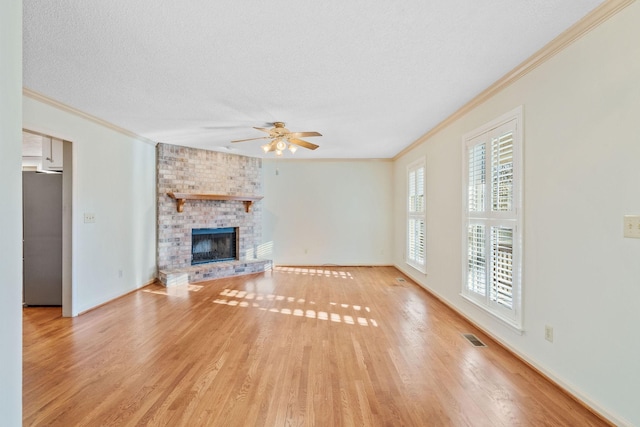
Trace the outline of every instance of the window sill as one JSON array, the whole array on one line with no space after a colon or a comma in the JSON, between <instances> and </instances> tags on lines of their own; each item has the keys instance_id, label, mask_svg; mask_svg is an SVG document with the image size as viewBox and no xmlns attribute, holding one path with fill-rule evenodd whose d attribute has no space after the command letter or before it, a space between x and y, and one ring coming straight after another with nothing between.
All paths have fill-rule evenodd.
<instances>
[{"instance_id":1,"label":"window sill","mask_svg":"<svg viewBox=\"0 0 640 427\"><path fill-rule=\"evenodd\" d=\"M513 320L492 311L485 306L479 303L473 299L463 293L459 293L461 297L468 302L479 308L484 312L490 315L498 320L509 328L513 332L519 335L523 335L525 331L524 330L521 325Z\"/></svg>"},{"instance_id":2,"label":"window sill","mask_svg":"<svg viewBox=\"0 0 640 427\"><path fill-rule=\"evenodd\" d=\"M417 272L421 273L425 275L427 274L426 269L426 265L422 266L420 265L416 265L409 262L405 261L406 265L417 271Z\"/></svg>"}]
</instances>

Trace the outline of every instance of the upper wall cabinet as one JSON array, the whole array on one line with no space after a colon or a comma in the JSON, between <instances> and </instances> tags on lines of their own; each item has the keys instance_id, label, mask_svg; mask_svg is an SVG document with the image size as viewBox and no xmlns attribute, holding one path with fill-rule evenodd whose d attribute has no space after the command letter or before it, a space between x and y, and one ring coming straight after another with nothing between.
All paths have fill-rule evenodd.
<instances>
[{"instance_id":1,"label":"upper wall cabinet","mask_svg":"<svg viewBox=\"0 0 640 427\"><path fill-rule=\"evenodd\" d=\"M42 170L49 171L63 171L63 141L59 139L51 137L42 137Z\"/></svg>"}]
</instances>

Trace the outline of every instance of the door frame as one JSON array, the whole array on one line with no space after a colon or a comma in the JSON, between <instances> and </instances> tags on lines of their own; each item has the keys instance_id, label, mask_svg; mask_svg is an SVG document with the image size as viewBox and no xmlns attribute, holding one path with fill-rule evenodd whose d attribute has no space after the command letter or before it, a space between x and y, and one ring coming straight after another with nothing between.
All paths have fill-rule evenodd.
<instances>
[{"instance_id":1,"label":"door frame","mask_svg":"<svg viewBox=\"0 0 640 427\"><path fill-rule=\"evenodd\" d=\"M63 146L62 201L62 313L63 317L74 317L78 315L77 311L74 308L75 293L73 283L73 230L74 226L73 217L73 203L74 197L73 180L74 162L75 158L74 153L74 146L72 142L64 138L47 131L43 132L27 128L22 128L23 132L34 134L46 137L53 137L63 140Z\"/></svg>"}]
</instances>

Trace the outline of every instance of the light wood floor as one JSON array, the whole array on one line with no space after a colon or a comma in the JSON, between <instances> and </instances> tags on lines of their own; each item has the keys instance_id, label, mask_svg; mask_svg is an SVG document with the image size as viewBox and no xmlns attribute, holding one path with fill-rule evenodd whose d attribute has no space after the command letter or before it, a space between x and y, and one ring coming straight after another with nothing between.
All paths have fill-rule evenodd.
<instances>
[{"instance_id":1,"label":"light wood floor","mask_svg":"<svg viewBox=\"0 0 640 427\"><path fill-rule=\"evenodd\" d=\"M60 308L26 308L24 312L24 356L23 417L25 426L320 426L593 426L605 424L409 280L397 281L404 276L392 267L328 268L282 268L270 273L206 282L177 291L151 285L74 319L62 318ZM489 346L477 349L461 336L466 332L474 333Z\"/></svg>"}]
</instances>

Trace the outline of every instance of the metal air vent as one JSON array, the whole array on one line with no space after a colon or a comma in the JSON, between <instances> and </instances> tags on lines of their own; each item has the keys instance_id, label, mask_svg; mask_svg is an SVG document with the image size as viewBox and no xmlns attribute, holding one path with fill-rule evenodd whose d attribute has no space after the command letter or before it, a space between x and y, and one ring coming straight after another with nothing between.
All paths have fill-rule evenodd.
<instances>
[{"instance_id":1,"label":"metal air vent","mask_svg":"<svg viewBox=\"0 0 640 427\"><path fill-rule=\"evenodd\" d=\"M481 341L473 334L462 334L473 346L478 347L486 347L486 344L485 344Z\"/></svg>"}]
</instances>

